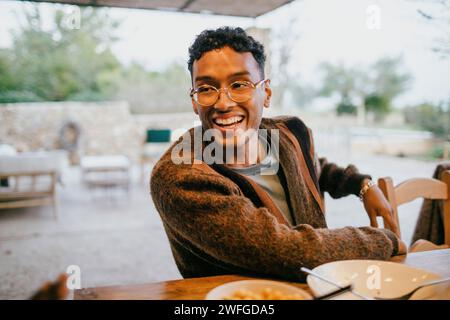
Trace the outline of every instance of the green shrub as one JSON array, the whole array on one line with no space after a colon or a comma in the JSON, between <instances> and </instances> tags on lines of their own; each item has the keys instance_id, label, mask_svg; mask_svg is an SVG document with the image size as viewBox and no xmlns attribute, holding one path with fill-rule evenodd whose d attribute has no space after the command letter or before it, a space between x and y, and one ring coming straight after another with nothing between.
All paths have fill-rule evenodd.
<instances>
[{"instance_id":1,"label":"green shrub","mask_svg":"<svg viewBox=\"0 0 450 320\"><path fill-rule=\"evenodd\" d=\"M337 105L337 113L338 115L351 114L356 114L357 110L357 107L354 105L350 103L346 102L342 102Z\"/></svg>"},{"instance_id":2,"label":"green shrub","mask_svg":"<svg viewBox=\"0 0 450 320\"><path fill-rule=\"evenodd\" d=\"M67 100L72 101L80 101L84 102L95 101L99 101L110 100L108 96L107 98L104 94L98 92L90 91L85 91L74 94L68 97Z\"/></svg>"},{"instance_id":3,"label":"green shrub","mask_svg":"<svg viewBox=\"0 0 450 320\"><path fill-rule=\"evenodd\" d=\"M449 140L450 128L450 109L448 105L446 109L443 104L438 105L434 105L429 103L424 103L419 105L406 108L404 111L405 121L421 129L426 130L431 132L438 138Z\"/></svg>"},{"instance_id":4,"label":"green shrub","mask_svg":"<svg viewBox=\"0 0 450 320\"><path fill-rule=\"evenodd\" d=\"M42 101L42 99L34 93L29 91L3 91L5 92L0 92L0 103L9 103L28 102L37 102Z\"/></svg>"},{"instance_id":5,"label":"green shrub","mask_svg":"<svg viewBox=\"0 0 450 320\"><path fill-rule=\"evenodd\" d=\"M429 156L434 159L442 159L443 157L443 149L444 149L442 144L436 146L430 151Z\"/></svg>"},{"instance_id":6,"label":"green shrub","mask_svg":"<svg viewBox=\"0 0 450 320\"><path fill-rule=\"evenodd\" d=\"M368 112L372 112L375 116L377 120L381 120L391 111L389 99L385 96L377 94L372 94L365 97L365 103L366 111Z\"/></svg>"}]
</instances>

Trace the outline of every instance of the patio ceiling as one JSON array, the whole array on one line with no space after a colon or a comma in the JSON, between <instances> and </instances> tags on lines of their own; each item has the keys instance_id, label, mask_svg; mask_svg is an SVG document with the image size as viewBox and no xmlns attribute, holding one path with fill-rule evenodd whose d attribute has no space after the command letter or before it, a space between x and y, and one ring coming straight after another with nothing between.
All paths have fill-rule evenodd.
<instances>
[{"instance_id":1,"label":"patio ceiling","mask_svg":"<svg viewBox=\"0 0 450 320\"><path fill-rule=\"evenodd\" d=\"M225 0L221 1L211 0L30 0L36 2L48 2L55 3L72 4L84 6L109 7L117 7L156 10L181 12L192 13L199 13L234 16L245 17L252 17L254 18L274 10L295 0L253 0L245 4L243 0Z\"/></svg>"}]
</instances>

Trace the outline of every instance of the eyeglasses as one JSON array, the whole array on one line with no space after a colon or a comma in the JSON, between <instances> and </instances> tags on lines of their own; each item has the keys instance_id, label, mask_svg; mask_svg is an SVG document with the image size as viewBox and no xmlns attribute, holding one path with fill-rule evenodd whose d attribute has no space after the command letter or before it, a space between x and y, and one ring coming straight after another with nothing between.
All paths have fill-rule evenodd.
<instances>
[{"instance_id":1,"label":"eyeglasses","mask_svg":"<svg viewBox=\"0 0 450 320\"><path fill-rule=\"evenodd\" d=\"M218 89L216 87L209 85L202 85L195 89L191 89L190 96L200 105L205 107L214 105L218 100L220 96L220 93L222 90L226 92L228 97L233 101L237 103L242 103L250 100L253 96L256 89L260 84L264 83L268 79L264 79L256 83L253 83L249 81L236 81L232 83L227 87Z\"/></svg>"}]
</instances>

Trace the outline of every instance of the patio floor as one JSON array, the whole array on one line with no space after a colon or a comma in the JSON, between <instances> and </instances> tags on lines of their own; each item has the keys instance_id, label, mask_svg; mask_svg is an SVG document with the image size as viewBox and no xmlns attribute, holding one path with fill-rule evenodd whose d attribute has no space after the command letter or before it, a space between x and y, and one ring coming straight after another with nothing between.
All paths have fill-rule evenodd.
<instances>
[{"instance_id":1,"label":"patio floor","mask_svg":"<svg viewBox=\"0 0 450 320\"><path fill-rule=\"evenodd\" d=\"M171 254L168 242L159 217L150 198L147 182L140 182L138 169L134 167L134 180L128 199L125 193L109 194L100 191L95 193L89 192L79 181L80 173L78 168L71 168L64 177L65 187L60 188L60 219L56 222L52 216L51 208L47 207L0 211L0 299L26 299L45 281L56 278L58 274L64 272L69 265L78 265L81 269L81 287L143 283L181 278ZM361 171L371 173L375 179L381 176L392 176L395 182L414 176L430 177L437 163L380 156L344 158L336 155L328 158L341 165L351 162L357 165ZM355 196L336 200L327 197L327 219L330 227L354 226L367 225L368 219L359 200ZM402 229L405 240L409 242L420 204L418 200L406 207L401 213Z\"/></svg>"}]
</instances>

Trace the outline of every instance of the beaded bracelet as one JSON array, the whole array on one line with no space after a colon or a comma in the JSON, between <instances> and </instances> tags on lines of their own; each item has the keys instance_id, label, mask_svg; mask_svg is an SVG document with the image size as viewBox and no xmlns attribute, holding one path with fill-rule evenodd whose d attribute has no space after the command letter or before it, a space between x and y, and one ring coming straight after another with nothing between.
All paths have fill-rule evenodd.
<instances>
[{"instance_id":1,"label":"beaded bracelet","mask_svg":"<svg viewBox=\"0 0 450 320\"><path fill-rule=\"evenodd\" d=\"M370 188L376 185L372 180L368 180L370 181L362 188L361 189L359 193L360 202L364 200L364 196Z\"/></svg>"}]
</instances>

